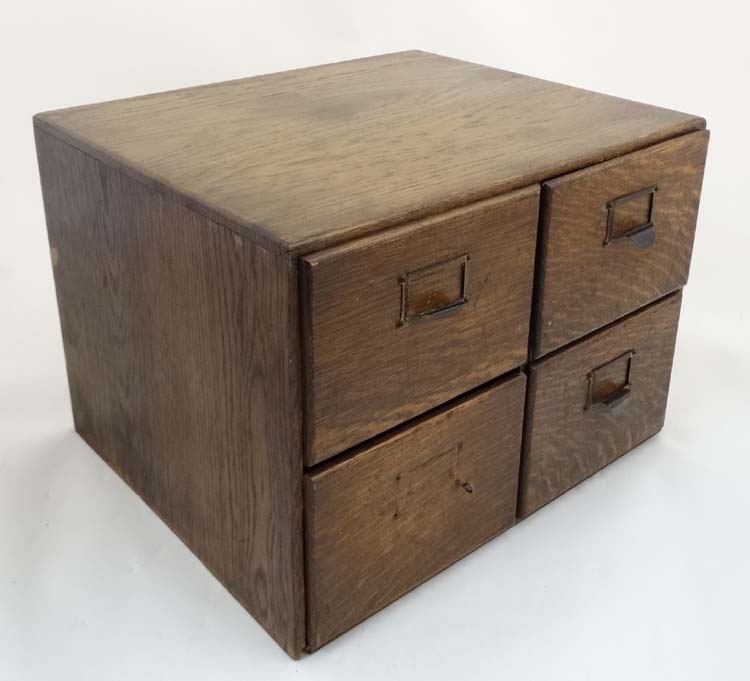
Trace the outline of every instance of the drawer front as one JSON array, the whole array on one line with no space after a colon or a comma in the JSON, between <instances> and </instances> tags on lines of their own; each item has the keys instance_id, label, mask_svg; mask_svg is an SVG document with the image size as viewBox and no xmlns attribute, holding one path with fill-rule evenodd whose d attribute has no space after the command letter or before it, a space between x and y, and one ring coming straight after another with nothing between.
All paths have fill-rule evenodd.
<instances>
[{"instance_id":1,"label":"drawer front","mask_svg":"<svg viewBox=\"0 0 750 681\"><path fill-rule=\"evenodd\" d=\"M529 370L526 435L519 488L519 517L525 517L611 462L660 430L663 425L682 294L677 292L593 336L532 365Z\"/></svg>"},{"instance_id":2,"label":"drawer front","mask_svg":"<svg viewBox=\"0 0 750 681\"><path fill-rule=\"evenodd\" d=\"M683 286L687 282L709 133L703 130L549 181L543 186L538 299L532 342L534 356L538 358L603 326Z\"/></svg>"},{"instance_id":3,"label":"drawer front","mask_svg":"<svg viewBox=\"0 0 750 681\"><path fill-rule=\"evenodd\" d=\"M539 189L533 187L304 257L302 267L305 380L306 464L314 464L378 434L523 364L527 355Z\"/></svg>"},{"instance_id":4,"label":"drawer front","mask_svg":"<svg viewBox=\"0 0 750 681\"><path fill-rule=\"evenodd\" d=\"M308 612L308 649L315 650L514 524L524 400L525 375L520 374L389 436L344 460L305 476L306 557Z\"/></svg>"}]
</instances>

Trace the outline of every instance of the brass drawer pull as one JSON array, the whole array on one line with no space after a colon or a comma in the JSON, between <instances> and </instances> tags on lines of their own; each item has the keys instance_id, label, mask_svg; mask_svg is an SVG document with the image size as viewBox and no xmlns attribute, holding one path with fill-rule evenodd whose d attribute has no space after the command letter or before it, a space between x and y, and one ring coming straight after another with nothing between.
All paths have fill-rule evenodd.
<instances>
[{"instance_id":1,"label":"brass drawer pull","mask_svg":"<svg viewBox=\"0 0 750 681\"><path fill-rule=\"evenodd\" d=\"M635 354L635 350L630 350L590 371L588 377L587 399L584 409L588 410L597 405L602 405L614 413L627 401L631 394L631 371L633 358Z\"/></svg>"},{"instance_id":2,"label":"brass drawer pull","mask_svg":"<svg viewBox=\"0 0 750 681\"><path fill-rule=\"evenodd\" d=\"M412 321L437 317L465 307L468 302L468 265L470 258L468 254L430 265L408 273L404 276L399 277L400 293L400 314L396 326L401 327Z\"/></svg>"},{"instance_id":3,"label":"brass drawer pull","mask_svg":"<svg viewBox=\"0 0 750 681\"><path fill-rule=\"evenodd\" d=\"M607 202L608 213L606 234L604 242L604 246L627 239L639 248L644 249L648 248L654 244L656 236L653 221L653 211L655 194L658 188L654 185L617 198Z\"/></svg>"}]
</instances>

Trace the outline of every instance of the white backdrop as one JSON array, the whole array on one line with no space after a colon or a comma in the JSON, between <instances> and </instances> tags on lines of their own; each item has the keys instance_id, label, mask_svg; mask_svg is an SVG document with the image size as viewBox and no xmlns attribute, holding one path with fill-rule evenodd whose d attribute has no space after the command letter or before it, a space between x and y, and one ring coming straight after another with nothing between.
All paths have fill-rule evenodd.
<instances>
[{"instance_id":1,"label":"white backdrop","mask_svg":"<svg viewBox=\"0 0 750 681\"><path fill-rule=\"evenodd\" d=\"M694 680L748 678L747 643L750 602L750 379L747 265L750 249L749 16L737 0L600 2L395 1L239 2L65 0L7 4L2 10L0 53L4 96L0 111L0 443L0 679L15 681L194 679L419 679ZM428 50L706 116L712 134L690 284L686 290L666 426L661 435L321 651L298 662L291 661L170 532L73 432L32 135L31 115L38 111L410 48Z\"/></svg>"}]
</instances>

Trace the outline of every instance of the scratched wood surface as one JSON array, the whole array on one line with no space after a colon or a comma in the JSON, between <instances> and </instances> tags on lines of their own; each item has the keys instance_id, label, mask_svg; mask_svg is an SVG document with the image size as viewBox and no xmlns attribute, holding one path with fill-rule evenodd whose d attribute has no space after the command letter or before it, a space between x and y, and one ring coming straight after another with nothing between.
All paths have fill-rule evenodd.
<instances>
[{"instance_id":1,"label":"scratched wood surface","mask_svg":"<svg viewBox=\"0 0 750 681\"><path fill-rule=\"evenodd\" d=\"M534 329L534 357L540 357L685 285L688 280L709 132L703 131L681 137L544 183L537 269L538 279ZM654 243L643 248L627 238L605 245L609 201L652 186L656 187L652 215ZM642 203L635 202L631 224L643 218Z\"/></svg>"},{"instance_id":2,"label":"scratched wood surface","mask_svg":"<svg viewBox=\"0 0 750 681\"><path fill-rule=\"evenodd\" d=\"M296 273L286 259L261 248L105 166L42 131L37 131L38 154L76 430L185 542L291 656L300 656L304 643L303 543L298 341L295 327Z\"/></svg>"},{"instance_id":3,"label":"scratched wood surface","mask_svg":"<svg viewBox=\"0 0 750 681\"><path fill-rule=\"evenodd\" d=\"M305 477L308 622L308 647L313 651L509 527L514 523L525 384L525 375L519 374L398 432L352 456L326 465Z\"/></svg>"},{"instance_id":4,"label":"scratched wood surface","mask_svg":"<svg viewBox=\"0 0 750 681\"><path fill-rule=\"evenodd\" d=\"M317 463L525 363L527 356L539 190L536 186L304 257L301 278L308 295L303 295L307 464ZM441 312L459 299L465 266L466 303ZM432 310L436 316L421 317L418 313ZM400 324L402 304L408 313Z\"/></svg>"},{"instance_id":5,"label":"scratched wood surface","mask_svg":"<svg viewBox=\"0 0 750 681\"><path fill-rule=\"evenodd\" d=\"M681 302L681 290L581 341L548 356L530 366L524 447L519 488L518 517L525 517L619 457L660 430L663 426ZM601 402L587 407L589 372L633 350L630 372L630 392L626 399L612 409ZM622 375L619 363L615 363L611 372L604 371L604 378L610 377L615 383Z\"/></svg>"},{"instance_id":6,"label":"scratched wood surface","mask_svg":"<svg viewBox=\"0 0 750 681\"><path fill-rule=\"evenodd\" d=\"M537 357L686 283L707 136L704 119L432 54L412 51L38 114L34 123L76 430L170 526L291 656L317 648L514 523L525 378L496 379L527 361L529 345ZM519 514L527 514L661 428L680 298L674 296L531 366L525 457ZM645 184L658 184L654 244L634 255L621 243L602 248L602 205ZM634 345L633 387L619 420L599 408L582 413L577 399L593 366ZM543 307L528 340L540 182L546 182L535 295ZM626 372L621 361L598 371L594 399L605 399ZM614 231L619 235L644 218L643 199L620 207Z\"/></svg>"},{"instance_id":7,"label":"scratched wood surface","mask_svg":"<svg viewBox=\"0 0 750 681\"><path fill-rule=\"evenodd\" d=\"M305 252L386 226L432 214L577 169L705 126L704 120L698 117L423 52L411 51L45 113L37 117L37 125L242 233Z\"/></svg>"}]
</instances>

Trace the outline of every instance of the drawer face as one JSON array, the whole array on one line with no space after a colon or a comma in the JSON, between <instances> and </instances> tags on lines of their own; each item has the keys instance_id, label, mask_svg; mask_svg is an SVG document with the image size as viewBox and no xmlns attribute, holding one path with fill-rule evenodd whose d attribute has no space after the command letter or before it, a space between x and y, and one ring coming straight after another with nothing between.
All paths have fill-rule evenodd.
<instances>
[{"instance_id":1,"label":"drawer face","mask_svg":"<svg viewBox=\"0 0 750 681\"><path fill-rule=\"evenodd\" d=\"M538 305L534 322L533 355L538 358L603 326L683 286L687 281L692 250L709 132L702 130L547 182L543 187L539 264Z\"/></svg>"},{"instance_id":2,"label":"drawer face","mask_svg":"<svg viewBox=\"0 0 750 681\"><path fill-rule=\"evenodd\" d=\"M308 612L308 649L315 650L509 527L514 523L524 402L525 375L518 375L387 437L360 452L305 476L306 555Z\"/></svg>"},{"instance_id":3,"label":"drawer face","mask_svg":"<svg viewBox=\"0 0 750 681\"><path fill-rule=\"evenodd\" d=\"M301 271L305 388L306 464L311 465L343 451L521 365L526 362L538 209L539 188L535 186L303 257Z\"/></svg>"},{"instance_id":4,"label":"drawer face","mask_svg":"<svg viewBox=\"0 0 750 681\"><path fill-rule=\"evenodd\" d=\"M677 292L579 343L532 364L529 370L526 434L519 489L519 517L525 517L611 462L660 430L663 425L682 294Z\"/></svg>"}]
</instances>

